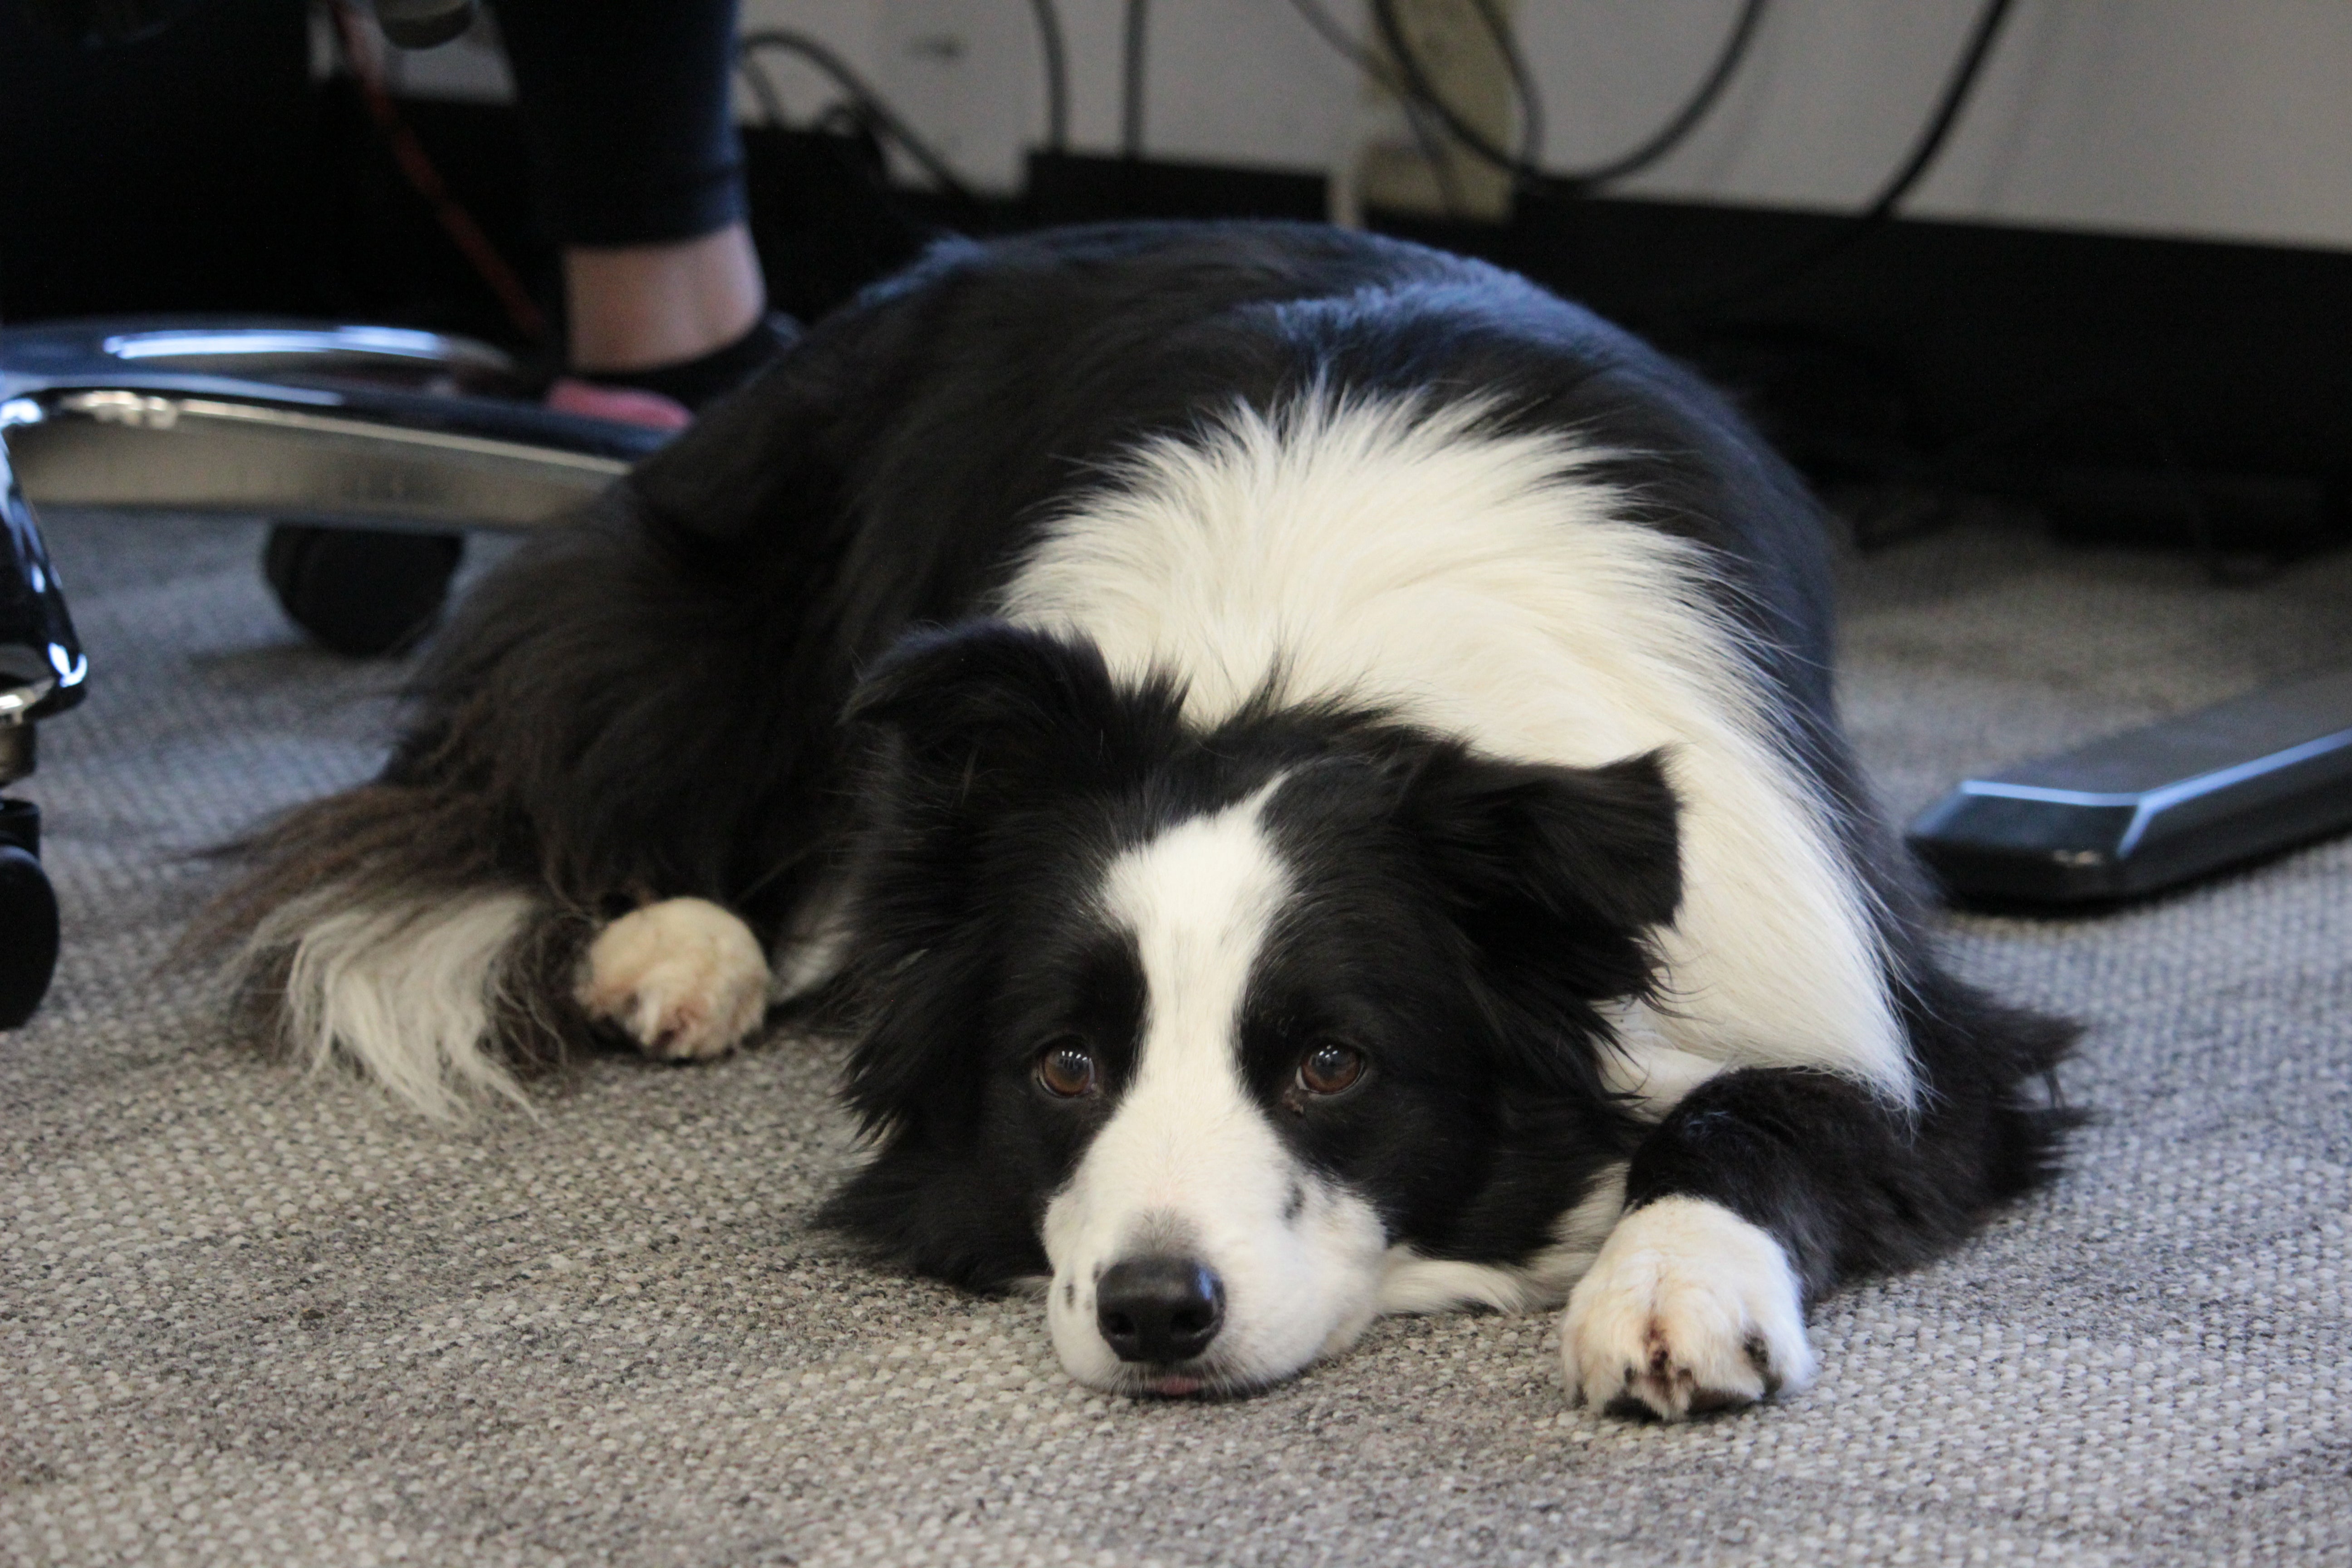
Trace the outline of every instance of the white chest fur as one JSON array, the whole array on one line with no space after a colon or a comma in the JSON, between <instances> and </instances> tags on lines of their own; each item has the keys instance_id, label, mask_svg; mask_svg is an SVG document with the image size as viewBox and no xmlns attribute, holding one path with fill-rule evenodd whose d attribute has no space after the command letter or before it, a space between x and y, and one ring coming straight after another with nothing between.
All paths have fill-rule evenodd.
<instances>
[{"instance_id":1,"label":"white chest fur","mask_svg":"<svg viewBox=\"0 0 2352 1568\"><path fill-rule=\"evenodd\" d=\"M1270 685L1284 700L1339 697L1374 703L1498 756L1588 766L1665 746L1682 811L1685 901L1665 939L1666 995L1647 1039L1722 1065L1808 1065L1848 1074L1906 1103L1915 1089L1858 888L1807 786L1765 739L1752 668L1697 585L1708 564L1699 548L1622 519L1627 498L1582 474L1593 457L1554 437L1481 434L1475 411L1308 400L1275 418L1243 409L1195 437L1148 446L1120 476L1052 529L1008 586L1001 610L1015 622L1092 639L1125 679L1169 669L1186 681L1188 717L1212 723Z\"/></svg>"}]
</instances>

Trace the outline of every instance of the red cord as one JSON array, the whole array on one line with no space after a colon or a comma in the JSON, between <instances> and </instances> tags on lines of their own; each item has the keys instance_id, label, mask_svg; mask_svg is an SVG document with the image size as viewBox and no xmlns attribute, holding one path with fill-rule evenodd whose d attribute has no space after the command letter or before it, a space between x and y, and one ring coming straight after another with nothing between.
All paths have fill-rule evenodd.
<instances>
[{"instance_id":1,"label":"red cord","mask_svg":"<svg viewBox=\"0 0 2352 1568\"><path fill-rule=\"evenodd\" d=\"M374 123L408 183L432 208L440 226L496 297L517 331L534 342L546 342L550 331L545 315L471 214L451 195L435 164L401 113L384 82L380 54L352 0L332 0L331 8L343 53Z\"/></svg>"}]
</instances>

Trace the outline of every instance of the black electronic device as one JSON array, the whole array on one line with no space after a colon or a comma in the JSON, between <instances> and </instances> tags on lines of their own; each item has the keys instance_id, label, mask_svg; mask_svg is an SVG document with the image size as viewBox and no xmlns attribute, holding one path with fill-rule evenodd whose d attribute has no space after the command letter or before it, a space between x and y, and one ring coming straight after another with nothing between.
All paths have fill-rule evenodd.
<instances>
[{"instance_id":1,"label":"black electronic device","mask_svg":"<svg viewBox=\"0 0 2352 1568\"><path fill-rule=\"evenodd\" d=\"M1949 891L1967 900L2068 904L2112 900L2154 892L2204 874L2352 827L2352 668L2271 688L1961 784L1910 825L1907 841Z\"/></svg>"}]
</instances>

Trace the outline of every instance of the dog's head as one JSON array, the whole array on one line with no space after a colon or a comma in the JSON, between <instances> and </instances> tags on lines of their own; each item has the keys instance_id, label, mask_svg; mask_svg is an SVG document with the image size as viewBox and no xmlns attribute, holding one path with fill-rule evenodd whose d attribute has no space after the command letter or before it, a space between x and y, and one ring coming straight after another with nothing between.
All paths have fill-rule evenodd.
<instances>
[{"instance_id":1,"label":"dog's head","mask_svg":"<svg viewBox=\"0 0 2352 1568\"><path fill-rule=\"evenodd\" d=\"M1052 1336L1066 1367L1087 1384L1127 1392L1245 1388L1280 1380L1353 1339L1378 1310L1383 1278L1402 1256L1515 1265L1548 1244L1553 1223L1625 1146L1627 1123L1601 1083L1608 1002L1643 994L1654 968L1647 937L1678 901L1675 802L1654 757L1586 771L1505 762L1364 712L1258 705L1207 731L1187 724L1172 685L1119 686L1091 647L986 622L910 639L869 677L849 717L881 728L854 921L864 1017L849 1094L882 1146L830 1209L831 1219L916 1269L983 1287L1045 1277Z\"/></svg>"}]
</instances>

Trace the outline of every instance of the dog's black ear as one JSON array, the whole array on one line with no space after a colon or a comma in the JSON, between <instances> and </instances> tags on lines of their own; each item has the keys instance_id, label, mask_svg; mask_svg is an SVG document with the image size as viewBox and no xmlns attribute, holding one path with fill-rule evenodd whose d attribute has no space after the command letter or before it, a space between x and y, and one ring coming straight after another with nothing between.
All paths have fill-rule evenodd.
<instances>
[{"instance_id":1,"label":"dog's black ear","mask_svg":"<svg viewBox=\"0 0 2352 1568\"><path fill-rule=\"evenodd\" d=\"M1139 731L1173 719L1167 692L1156 684L1139 692L1119 690L1095 646L993 620L910 633L874 666L845 705L845 722L878 725L897 733L918 766L956 771L965 789L985 794L1016 777L1029 783L1070 784L1099 779L1134 751Z\"/></svg>"},{"instance_id":2,"label":"dog's black ear","mask_svg":"<svg viewBox=\"0 0 2352 1568\"><path fill-rule=\"evenodd\" d=\"M1494 760L1444 744L1421 761L1407 783L1402 806L1406 825L1473 941L1493 959L1542 966L1591 997L1634 994L1648 985L1651 965L1647 933L1674 918L1681 897L1676 800L1657 752L1587 769Z\"/></svg>"}]
</instances>

